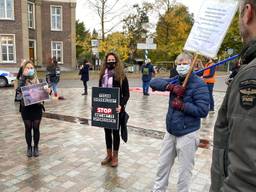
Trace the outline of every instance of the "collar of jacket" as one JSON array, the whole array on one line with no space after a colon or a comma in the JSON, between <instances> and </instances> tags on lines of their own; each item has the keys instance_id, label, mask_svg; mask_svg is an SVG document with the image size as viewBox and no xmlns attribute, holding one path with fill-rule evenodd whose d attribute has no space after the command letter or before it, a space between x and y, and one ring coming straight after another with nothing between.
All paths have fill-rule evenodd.
<instances>
[{"instance_id":1,"label":"collar of jacket","mask_svg":"<svg viewBox=\"0 0 256 192\"><path fill-rule=\"evenodd\" d=\"M244 65L245 65L249 63L255 58L256 58L256 39L255 39L251 41L247 44L246 44L242 50L241 55L241 64Z\"/></svg>"}]
</instances>

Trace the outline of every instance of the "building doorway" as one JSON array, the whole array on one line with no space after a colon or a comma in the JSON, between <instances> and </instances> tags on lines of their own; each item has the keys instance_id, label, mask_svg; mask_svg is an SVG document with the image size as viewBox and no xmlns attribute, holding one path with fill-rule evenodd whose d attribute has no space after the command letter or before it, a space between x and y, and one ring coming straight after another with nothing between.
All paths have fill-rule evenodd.
<instances>
[{"instance_id":1,"label":"building doorway","mask_svg":"<svg viewBox=\"0 0 256 192\"><path fill-rule=\"evenodd\" d=\"M33 61L34 64L37 65L36 60L36 41L34 40L29 40L29 60Z\"/></svg>"}]
</instances>

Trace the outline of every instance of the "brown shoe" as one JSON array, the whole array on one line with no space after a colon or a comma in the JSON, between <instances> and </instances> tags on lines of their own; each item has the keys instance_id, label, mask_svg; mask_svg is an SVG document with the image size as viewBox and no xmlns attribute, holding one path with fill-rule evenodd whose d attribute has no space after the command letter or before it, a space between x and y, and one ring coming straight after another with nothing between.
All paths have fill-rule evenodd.
<instances>
[{"instance_id":1,"label":"brown shoe","mask_svg":"<svg viewBox=\"0 0 256 192\"><path fill-rule=\"evenodd\" d=\"M101 165L105 165L111 162L112 158L112 149L107 149L107 155L103 161L101 161Z\"/></svg>"},{"instance_id":2,"label":"brown shoe","mask_svg":"<svg viewBox=\"0 0 256 192\"><path fill-rule=\"evenodd\" d=\"M112 168L113 167L117 167L118 165L118 151L115 151L114 149L111 163Z\"/></svg>"}]
</instances>

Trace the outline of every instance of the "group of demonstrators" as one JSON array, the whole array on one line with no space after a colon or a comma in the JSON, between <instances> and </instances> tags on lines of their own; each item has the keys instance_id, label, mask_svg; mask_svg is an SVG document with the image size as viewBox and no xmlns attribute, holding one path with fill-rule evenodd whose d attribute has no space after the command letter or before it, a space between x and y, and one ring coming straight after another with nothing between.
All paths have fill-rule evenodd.
<instances>
[{"instance_id":1,"label":"group of demonstrators","mask_svg":"<svg viewBox=\"0 0 256 192\"><path fill-rule=\"evenodd\" d=\"M256 191L256 186L255 182L256 174L256 162L255 151L256 147L255 132L256 134L254 119L255 121L256 107L255 97L256 81L255 75L256 65L256 40L256 1L240 0L240 31L245 46L241 54L240 68L232 78L225 97L218 114L218 117L214 129L214 137L211 176L211 192L233 192L240 191L251 192ZM144 95L148 95L148 90L149 86L156 91L169 91L169 102L168 111L166 117L166 131L160 153L159 164L153 188L153 192L163 192L167 190L169 175L176 157L179 159L179 172L177 188L178 192L187 192L189 190L195 158L195 154L199 144L199 137L200 119L206 117L209 111L214 110L214 104L212 94L214 79L214 71L211 69L203 71L203 79L191 72L193 57L188 52L183 52L175 58L177 77L166 79L156 78L151 80L154 70L150 60L142 67L143 83L143 91ZM123 65L116 53L108 53L105 57L99 76L99 87L108 88L120 88L120 104L115 110L120 113L125 111L125 107L130 97L128 80L124 72ZM23 99L20 100L20 111L25 127L28 157L39 155L38 146L40 135L39 126L44 108L42 103L38 103L24 107ZM118 154L120 143L120 134L119 129L116 130L105 128L106 155L105 159L101 161L102 166L109 164L113 167L118 166ZM21 74L19 78L19 87L26 86L39 83L33 63L27 60L23 65ZM58 96L56 84L59 80L51 77L54 66L47 68L49 77L48 80L51 84L55 96ZM84 84L84 95L88 95L87 88L87 84L88 78L83 78L83 73L88 73L87 60L80 70ZM212 61L209 61L205 67L212 65ZM34 147L32 147L32 129L33 133Z\"/></svg>"}]
</instances>

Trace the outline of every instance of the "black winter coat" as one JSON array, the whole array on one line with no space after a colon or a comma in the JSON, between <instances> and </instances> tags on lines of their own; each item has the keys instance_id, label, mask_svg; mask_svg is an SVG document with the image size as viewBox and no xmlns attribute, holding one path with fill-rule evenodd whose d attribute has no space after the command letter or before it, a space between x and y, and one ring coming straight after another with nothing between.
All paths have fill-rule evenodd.
<instances>
[{"instance_id":1,"label":"black winter coat","mask_svg":"<svg viewBox=\"0 0 256 192\"><path fill-rule=\"evenodd\" d=\"M82 66L84 67L81 69L80 68L79 75L81 75L81 80L84 81L89 81L89 66L90 65L86 64Z\"/></svg>"}]
</instances>

